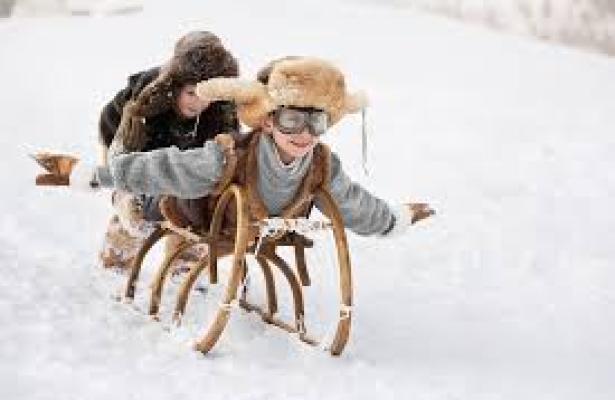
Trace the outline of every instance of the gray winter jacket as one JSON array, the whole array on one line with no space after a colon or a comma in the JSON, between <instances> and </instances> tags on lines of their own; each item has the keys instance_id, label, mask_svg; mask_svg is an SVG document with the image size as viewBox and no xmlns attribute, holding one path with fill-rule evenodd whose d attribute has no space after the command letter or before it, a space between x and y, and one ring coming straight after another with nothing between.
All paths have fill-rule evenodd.
<instances>
[{"instance_id":1,"label":"gray winter jacket","mask_svg":"<svg viewBox=\"0 0 615 400\"><path fill-rule=\"evenodd\" d=\"M221 177L226 159L221 148L215 141L207 141L203 147L181 151L175 147L164 148L145 152L125 153L120 140L115 140L110 147L109 167L99 167L97 171L98 180L102 186L111 187L139 194L156 195L166 194L186 199L200 198L209 195ZM345 226L360 235L384 234L393 227L395 220L392 210L384 201L372 195L358 184L351 181L343 170L338 156L332 152L331 167L330 190L341 211ZM258 145L258 190L271 216L279 215L286 204L290 203L299 187L312 161L312 152L288 165L282 163L272 139L264 134Z\"/></svg>"}]
</instances>

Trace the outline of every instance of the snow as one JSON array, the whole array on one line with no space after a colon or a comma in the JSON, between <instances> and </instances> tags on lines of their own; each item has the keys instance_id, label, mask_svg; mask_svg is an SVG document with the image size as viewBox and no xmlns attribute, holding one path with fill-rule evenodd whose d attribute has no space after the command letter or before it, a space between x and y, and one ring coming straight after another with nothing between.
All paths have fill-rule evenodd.
<instances>
[{"instance_id":1,"label":"snow","mask_svg":"<svg viewBox=\"0 0 615 400\"><path fill-rule=\"evenodd\" d=\"M11 15L19 17L42 17L52 15L72 15L76 16L103 15L116 15L137 13L143 10L143 0L6 0L12 4Z\"/></svg>"},{"instance_id":2,"label":"snow","mask_svg":"<svg viewBox=\"0 0 615 400\"><path fill-rule=\"evenodd\" d=\"M601 51L611 55L615 54L615 3L611 0L383 0L382 3L398 7L412 7L500 29L528 35L539 38ZM372 0L343 0L369 2Z\"/></svg>"},{"instance_id":3,"label":"snow","mask_svg":"<svg viewBox=\"0 0 615 400\"><path fill-rule=\"evenodd\" d=\"M148 3L142 14L119 17L10 19L0 22L0 108L0 145L7 150L2 159L3 212L0 223L0 399L212 398L217 399L351 399L376 398L463 399L612 399L615 395L614 280L612 236L615 216L609 209L615 190L613 153L615 149L615 61L606 57L509 36L439 18L381 6L296 2L289 4L263 0L257 9L249 2L167 4L161 1ZM201 333L201 324L173 328L144 316L139 299L132 305L113 300L123 287L124 278L96 267L96 255L110 211L108 193L90 194L35 188L32 181L38 167L25 155L36 149L57 149L84 154L94 162L97 117L100 107L124 82L127 73L164 61L177 37L195 27L217 32L236 53L247 77L272 57L288 54L312 54L331 59L348 72L351 89L365 89L371 95L369 177L361 173L360 119L352 116L325 139L340 154L348 173L390 202L430 200L438 211L437 217L395 241L349 235L356 297L350 344L340 359L306 347L293 338L237 311L217 348L207 357L191 350L192 332ZM334 284L322 278L307 291L310 319L335 311ZM312 257L313 277L326 277L333 265L330 238L323 237ZM260 290L256 273L250 287ZM145 279L138 292L143 295L148 285ZM326 332L327 322L315 326Z\"/></svg>"}]
</instances>

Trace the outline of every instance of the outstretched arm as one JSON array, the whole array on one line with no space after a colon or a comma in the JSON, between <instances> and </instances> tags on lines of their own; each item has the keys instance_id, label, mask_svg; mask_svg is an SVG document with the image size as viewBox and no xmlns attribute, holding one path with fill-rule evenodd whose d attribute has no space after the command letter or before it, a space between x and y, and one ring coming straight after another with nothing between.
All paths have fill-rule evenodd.
<instances>
[{"instance_id":1,"label":"outstretched arm","mask_svg":"<svg viewBox=\"0 0 615 400\"><path fill-rule=\"evenodd\" d=\"M386 202L378 198L350 179L343 170L339 158L336 154L331 153L331 162L330 191L340 210L343 218L344 225L359 235L369 235L382 234L391 228L394 223L394 218L393 211Z\"/></svg>"},{"instance_id":2,"label":"outstretched arm","mask_svg":"<svg viewBox=\"0 0 615 400\"><path fill-rule=\"evenodd\" d=\"M41 153L32 156L47 172L36 176L36 184L43 186L68 186L76 190L84 190L89 191L99 187L117 188L137 194L158 195L167 194L186 199L203 197L211 193L216 187L225 167L226 160L232 152L232 142L222 135L213 140L206 142L203 147L182 151L173 147L146 152L122 153L110 157L109 165L96 167L81 160L74 156L54 153Z\"/></svg>"},{"instance_id":3,"label":"outstretched arm","mask_svg":"<svg viewBox=\"0 0 615 400\"><path fill-rule=\"evenodd\" d=\"M384 201L373 195L357 183L353 182L343 171L340 160L336 154L332 153L330 189L332 195L340 209L345 226L360 235L373 235L377 234L389 236L401 233L409 226L434 214L434 210L424 203L416 203L406 204L396 207L392 207Z\"/></svg>"},{"instance_id":4,"label":"outstretched arm","mask_svg":"<svg viewBox=\"0 0 615 400\"><path fill-rule=\"evenodd\" d=\"M172 147L145 152L122 153L117 144L118 140L114 140L111 150L108 167L98 167L96 172L98 180L102 186L112 187L140 194L157 195L166 194L188 199L206 196L212 191L221 177L225 161L225 157L221 147L216 141L207 141L203 147L181 151L176 147Z\"/></svg>"}]
</instances>

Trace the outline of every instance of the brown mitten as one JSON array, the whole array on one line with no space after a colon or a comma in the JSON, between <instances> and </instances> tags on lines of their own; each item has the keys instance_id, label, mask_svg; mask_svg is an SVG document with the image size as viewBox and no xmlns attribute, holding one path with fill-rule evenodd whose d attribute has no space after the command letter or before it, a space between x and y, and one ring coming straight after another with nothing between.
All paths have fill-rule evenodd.
<instances>
[{"instance_id":1,"label":"brown mitten","mask_svg":"<svg viewBox=\"0 0 615 400\"><path fill-rule=\"evenodd\" d=\"M65 186L69 184L69 177L74 167L78 161L78 158L70 155L49 153L50 152L41 152L31 156L35 161L47 171L47 173L37 175L35 182L37 186Z\"/></svg>"},{"instance_id":2,"label":"brown mitten","mask_svg":"<svg viewBox=\"0 0 615 400\"><path fill-rule=\"evenodd\" d=\"M409 203L408 206L412 213L411 224L415 224L417 222L427 218L435 214L435 210L430 207L428 203Z\"/></svg>"},{"instance_id":3,"label":"brown mitten","mask_svg":"<svg viewBox=\"0 0 615 400\"><path fill-rule=\"evenodd\" d=\"M120 124L117 131L121 138L124 147L130 151L138 151L142 149L145 143L146 138L145 123L145 119L141 114L140 105L134 101L130 101L124 107Z\"/></svg>"},{"instance_id":4,"label":"brown mitten","mask_svg":"<svg viewBox=\"0 0 615 400\"><path fill-rule=\"evenodd\" d=\"M387 237L392 238L401 236L407 233L412 225L435 214L435 210L430 207L427 203L407 203L405 204L401 204L393 207L393 213L395 218L395 222L392 228L384 234Z\"/></svg>"},{"instance_id":5,"label":"brown mitten","mask_svg":"<svg viewBox=\"0 0 615 400\"><path fill-rule=\"evenodd\" d=\"M69 176L63 176L51 174L40 174L36 176L35 182L36 186L69 186Z\"/></svg>"}]
</instances>

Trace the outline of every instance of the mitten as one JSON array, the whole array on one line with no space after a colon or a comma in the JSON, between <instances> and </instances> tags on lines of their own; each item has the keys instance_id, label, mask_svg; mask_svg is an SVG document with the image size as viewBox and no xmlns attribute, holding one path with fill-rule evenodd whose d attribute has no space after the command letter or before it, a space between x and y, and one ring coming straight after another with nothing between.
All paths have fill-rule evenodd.
<instances>
[{"instance_id":1,"label":"mitten","mask_svg":"<svg viewBox=\"0 0 615 400\"><path fill-rule=\"evenodd\" d=\"M388 237L397 237L405 234L412 225L435 214L435 210L425 203L408 203L406 204L399 205L393 208L394 219L393 227L383 236Z\"/></svg>"},{"instance_id":2,"label":"mitten","mask_svg":"<svg viewBox=\"0 0 615 400\"><path fill-rule=\"evenodd\" d=\"M88 164L71 155L62 154L56 153L42 152L31 156L35 161L44 168L47 172L36 176L35 183L38 186L69 186L71 189L91 191L98 186L95 177L95 168Z\"/></svg>"}]
</instances>

